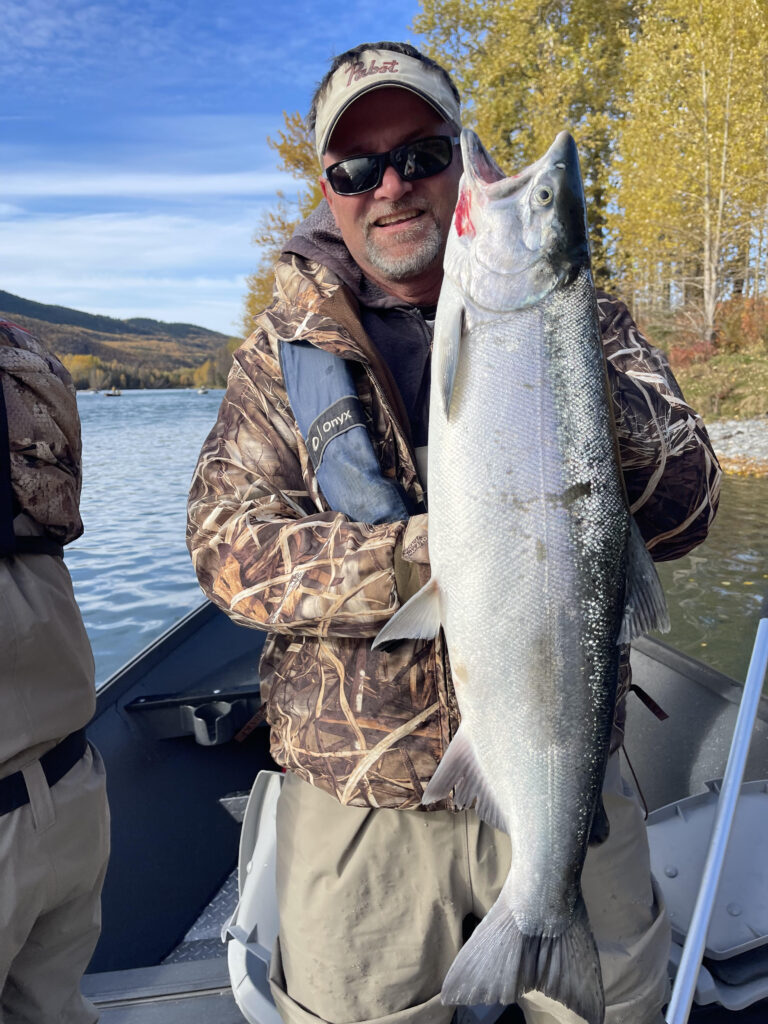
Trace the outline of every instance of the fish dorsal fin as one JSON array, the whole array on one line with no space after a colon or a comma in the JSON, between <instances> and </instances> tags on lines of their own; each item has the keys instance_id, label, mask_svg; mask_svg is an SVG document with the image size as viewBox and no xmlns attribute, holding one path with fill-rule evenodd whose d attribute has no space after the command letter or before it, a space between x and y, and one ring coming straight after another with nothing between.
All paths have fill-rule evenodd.
<instances>
[{"instance_id":1,"label":"fish dorsal fin","mask_svg":"<svg viewBox=\"0 0 768 1024\"><path fill-rule=\"evenodd\" d=\"M506 816L502 812L479 764L465 723L462 723L449 745L422 797L422 804L429 804L447 798L454 789L454 803L458 810L468 807L474 802L477 815L496 829L507 830Z\"/></svg>"},{"instance_id":2,"label":"fish dorsal fin","mask_svg":"<svg viewBox=\"0 0 768 1024\"><path fill-rule=\"evenodd\" d=\"M440 597L437 582L433 577L397 611L378 633L371 646L375 648L391 641L409 638L421 638L430 639L436 636L440 627Z\"/></svg>"},{"instance_id":3,"label":"fish dorsal fin","mask_svg":"<svg viewBox=\"0 0 768 1024\"><path fill-rule=\"evenodd\" d=\"M670 629L669 617L663 590L655 566L646 546L634 517L630 516L630 524L627 548L627 578L624 614L617 643L626 643L654 629L666 632Z\"/></svg>"},{"instance_id":4,"label":"fish dorsal fin","mask_svg":"<svg viewBox=\"0 0 768 1024\"><path fill-rule=\"evenodd\" d=\"M433 358L436 362L437 378L440 385L440 398L444 415L448 418L458 363L461 341L465 324L465 313L464 304L460 294L452 283L445 281L441 294L435 321L433 349Z\"/></svg>"}]
</instances>

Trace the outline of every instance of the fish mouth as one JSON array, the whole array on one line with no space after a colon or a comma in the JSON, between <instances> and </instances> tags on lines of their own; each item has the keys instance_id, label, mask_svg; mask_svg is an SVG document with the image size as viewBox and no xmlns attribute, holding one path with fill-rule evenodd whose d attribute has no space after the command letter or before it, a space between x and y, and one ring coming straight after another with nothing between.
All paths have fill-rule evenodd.
<instances>
[{"instance_id":1,"label":"fish mouth","mask_svg":"<svg viewBox=\"0 0 768 1024\"><path fill-rule=\"evenodd\" d=\"M487 151L476 133L465 128L461 134L461 146L464 171L468 176L473 187L485 191L487 187L501 181L509 180L503 171Z\"/></svg>"},{"instance_id":2,"label":"fish mouth","mask_svg":"<svg viewBox=\"0 0 768 1024\"><path fill-rule=\"evenodd\" d=\"M464 173L465 206L477 205L478 221L470 225L472 237L478 231L478 243L475 247L475 260L490 272L519 273L543 259L550 264L560 282L570 279L579 268L590 266L586 205L575 140L568 131L560 132L544 156L515 175L506 176L474 132L464 128L461 138ZM491 214L494 207L520 231L518 244L505 251L485 252L480 224L484 216Z\"/></svg>"},{"instance_id":3,"label":"fish mouth","mask_svg":"<svg viewBox=\"0 0 768 1024\"><path fill-rule=\"evenodd\" d=\"M502 199L522 190L535 178L548 169L564 172L569 187L583 195L576 143L571 134L565 131L559 133L545 155L516 175L507 176L488 152L475 132L469 129L462 129L461 144L464 171L472 188L492 201Z\"/></svg>"}]
</instances>

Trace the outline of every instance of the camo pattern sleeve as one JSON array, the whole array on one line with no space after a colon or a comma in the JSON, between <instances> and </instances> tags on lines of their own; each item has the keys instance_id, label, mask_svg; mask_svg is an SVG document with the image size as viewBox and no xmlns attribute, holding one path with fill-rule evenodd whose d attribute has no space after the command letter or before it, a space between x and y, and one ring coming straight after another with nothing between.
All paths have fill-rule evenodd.
<instances>
[{"instance_id":1,"label":"camo pattern sleeve","mask_svg":"<svg viewBox=\"0 0 768 1024\"><path fill-rule=\"evenodd\" d=\"M80 536L84 530L79 510L81 483L81 433L74 386L67 370L34 336L12 323L0 320L0 385L3 389L8 421L12 489L18 511L25 512L59 543L66 544Z\"/></svg>"},{"instance_id":2,"label":"camo pattern sleeve","mask_svg":"<svg viewBox=\"0 0 768 1024\"><path fill-rule=\"evenodd\" d=\"M653 558L658 561L681 557L703 541L716 512L719 499L721 472L701 417L686 402L664 354L650 344L638 329L624 303L598 290L598 310L608 368L621 462L631 508Z\"/></svg>"},{"instance_id":3,"label":"camo pattern sleeve","mask_svg":"<svg viewBox=\"0 0 768 1024\"><path fill-rule=\"evenodd\" d=\"M394 549L402 537L404 522L372 525L352 522L343 514L329 510L319 490L314 472L287 398L278 356L278 338L294 338L298 328L331 351L342 345L339 324L317 310L330 293L319 276L312 289L295 290L296 282L289 272L278 277L278 287L295 289L260 318L260 326L237 352L216 424L204 443L193 478L188 505L188 545L200 585L207 596L237 622L288 635L348 637L372 637L399 605L394 573Z\"/></svg>"}]
</instances>

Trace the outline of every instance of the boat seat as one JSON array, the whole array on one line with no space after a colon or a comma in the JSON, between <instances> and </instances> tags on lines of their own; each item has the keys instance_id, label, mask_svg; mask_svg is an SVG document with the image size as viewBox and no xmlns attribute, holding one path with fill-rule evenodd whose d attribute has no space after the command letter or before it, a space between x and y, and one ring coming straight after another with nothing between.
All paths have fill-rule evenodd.
<instances>
[{"instance_id":1,"label":"boat seat","mask_svg":"<svg viewBox=\"0 0 768 1024\"><path fill-rule=\"evenodd\" d=\"M282 1024L271 996L268 979L271 953L278 934L279 922L275 881L276 859L276 806L284 776L279 772L261 771L257 776L248 799L242 824L238 862L238 880L239 900L234 912L222 929L222 940L226 942L230 980L235 1001L246 1020L253 1024ZM493 1024L506 1010L500 1006L458 1007L454 1018L455 1024Z\"/></svg>"},{"instance_id":2,"label":"boat seat","mask_svg":"<svg viewBox=\"0 0 768 1024\"><path fill-rule=\"evenodd\" d=\"M741 788L722 872L710 921L703 961L697 980L693 1001L700 1005L716 1003L729 1010L742 1010L768 997L768 858L764 855L768 845L768 780L745 782ZM665 898L672 926L671 973L677 973L686 934L692 918L712 832L721 781L708 782L706 791L683 799L652 812L647 821L652 870Z\"/></svg>"},{"instance_id":3,"label":"boat seat","mask_svg":"<svg viewBox=\"0 0 768 1024\"><path fill-rule=\"evenodd\" d=\"M239 900L231 918L222 928L222 939L227 942L227 954L230 979L234 998L245 1019L253 1024L283 1024L271 996L268 979L270 960L279 925L275 879L276 863L276 807L284 775L278 772L260 771L255 779L247 803L241 829L238 862L238 882Z\"/></svg>"}]
</instances>

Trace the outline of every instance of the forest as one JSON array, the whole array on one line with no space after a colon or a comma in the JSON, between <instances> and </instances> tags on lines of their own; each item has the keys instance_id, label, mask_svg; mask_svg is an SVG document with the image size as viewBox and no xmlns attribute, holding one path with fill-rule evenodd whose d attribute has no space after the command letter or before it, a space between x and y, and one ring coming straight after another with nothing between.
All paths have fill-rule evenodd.
<instances>
[{"instance_id":1,"label":"forest","mask_svg":"<svg viewBox=\"0 0 768 1024\"><path fill-rule=\"evenodd\" d=\"M506 172L515 173L542 155L560 130L570 130L578 145L588 207L595 283L623 297L646 335L668 354L677 375L703 414L755 415L768 410L768 0L474 0L421 0L412 28L426 43L423 48L450 72L463 97L464 125L474 128ZM249 332L255 314L270 302L273 261L295 225L320 201L317 160L300 112L284 112L284 127L269 141L280 165L298 180L296 199L281 194L254 229L261 260L249 279L242 326ZM743 382L744 366L749 366L749 381Z\"/></svg>"}]
</instances>

